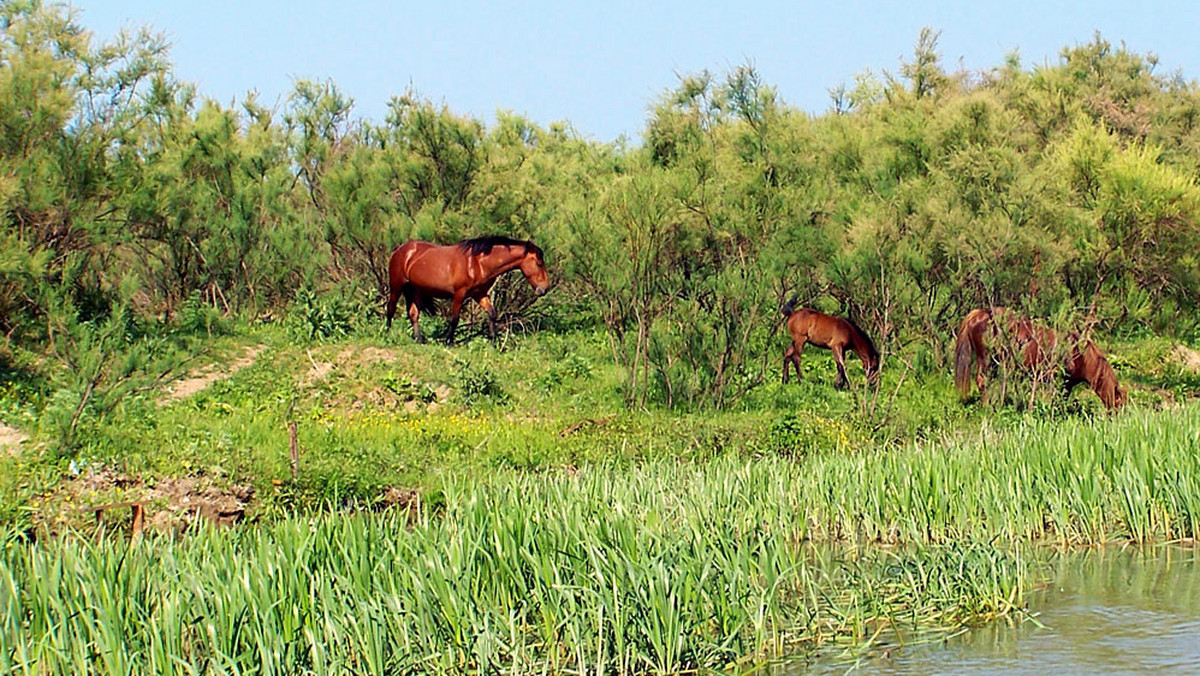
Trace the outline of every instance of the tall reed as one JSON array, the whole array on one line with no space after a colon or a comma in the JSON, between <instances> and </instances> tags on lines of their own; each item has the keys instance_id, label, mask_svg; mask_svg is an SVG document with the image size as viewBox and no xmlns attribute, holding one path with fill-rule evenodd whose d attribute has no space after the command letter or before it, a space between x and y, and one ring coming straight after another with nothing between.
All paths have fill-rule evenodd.
<instances>
[{"instance_id":1,"label":"tall reed","mask_svg":"<svg viewBox=\"0 0 1200 676\"><path fill-rule=\"evenodd\" d=\"M491 673L679 673L835 644L863 644L888 627L947 628L1012 611L1038 576L1021 549L1027 542L1079 543L1195 537L1200 494L1200 408L1133 413L1111 420L1034 423L1003 435L987 433L976 443L817 456L801 462L728 456L700 464L657 462L632 470L595 466L572 473L500 474L483 482L447 477L443 511L406 516L325 516L229 531L205 530L181 540L151 537L133 545L68 538L30 544L9 537L0 560L0 671L7 673Z\"/></svg>"}]
</instances>

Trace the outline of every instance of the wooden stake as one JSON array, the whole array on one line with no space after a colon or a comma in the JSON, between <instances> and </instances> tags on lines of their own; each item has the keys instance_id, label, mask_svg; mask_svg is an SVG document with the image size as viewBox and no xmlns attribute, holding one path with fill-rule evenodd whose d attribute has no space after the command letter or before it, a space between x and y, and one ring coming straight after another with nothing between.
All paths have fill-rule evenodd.
<instances>
[{"instance_id":1,"label":"wooden stake","mask_svg":"<svg viewBox=\"0 0 1200 676\"><path fill-rule=\"evenodd\" d=\"M291 477L294 482L297 479L299 467L299 461L297 437L297 424L294 420L288 423L289 435L290 458L291 464Z\"/></svg>"}]
</instances>

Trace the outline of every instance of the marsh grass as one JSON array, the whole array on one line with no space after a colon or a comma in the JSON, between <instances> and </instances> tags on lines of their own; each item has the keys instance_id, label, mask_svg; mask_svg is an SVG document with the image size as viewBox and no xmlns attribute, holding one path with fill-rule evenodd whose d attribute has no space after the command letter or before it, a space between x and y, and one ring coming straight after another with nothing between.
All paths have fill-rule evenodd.
<instances>
[{"instance_id":1,"label":"marsh grass","mask_svg":"<svg viewBox=\"0 0 1200 676\"><path fill-rule=\"evenodd\" d=\"M488 485L448 482L445 512L437 518L421 512L412 523L396 516L291 520L238 532L207 530L183 541L149 538L127 548L123 542L68 539L6 547L0 577L0 666L7 673L493 673L677 673L739 664L822 645L862 644L893 623L936 629L1011 611L1027 581L1021 559L987 545L917 546L901 551L810 546L779 476L756 467L721 463L707 467L657 465L629 476L602 469L549 477L512 476Z\"/></svg>"},{"instance_id":2,"label":"marsh grass","mask_svg":"<svg viewBox=\"0 0 1200 676\"><path fill-rule=\"evenodd\" d=\"M1161 411L1134 411L1118 418L1032 423L959 446L924 444L881 452L811 454L804 462L726 454L697 462L653 461L636 466L601 463L563 472L495 471L483 478L446 472L439 508L400 515L327 515L229 531L206 530L180 541L152 537L136 544L68 538L29 544L10 537L0 569L0 668L17 673L493 673L678 673L742 665L831 645L859 650L896 627L919 636L1019 611L1041 572L1025 552L1030 545L1194 539L1200 502L1200 408Z\"/></svg>"},{"instance_id":3,"label":"marsh grass","mask_svg":"<svg viewBox=\"0 0 1200 676\"><path fill-rule=\"evenodd\" d=\"M32 507L63 478L66 462L31 453L0 457L1 514L7 523L0 569L0 673L675 673L743 666L820 647L860 651L895 626L919 636L1020 611L1023 595L1041 575L1028 546L1195 539L1200 528L1200 406L1135 407L1114 417L1101 416L1090 392L1031 411L962 407L945 377L913 376L886 428L874 429L854 417L854 399L821 379L832 368L823 354L804 361L815 372L799 385L763 384L723 411L624 410L620 374L599 334L511 339L504 347L411 345L395 335L301 346L280 330L224 339L231 354L245 342L268 345L253 365L187 399L160 406L150 396L132 397L92 431L73 459L79 466L111 466L137 477L196 475L259 486L256 524L234 532L205 530L177 541L153 535L131 547L118 538L29 538ZM421 508L401 514L345 513L346 505L367 505L389 486L416 488ZM464 404L462 360L487 363L488 386ZM271 480L289 475L286 424L299 422L300 476L277 490Z\"/></svg>"}]
</instances>

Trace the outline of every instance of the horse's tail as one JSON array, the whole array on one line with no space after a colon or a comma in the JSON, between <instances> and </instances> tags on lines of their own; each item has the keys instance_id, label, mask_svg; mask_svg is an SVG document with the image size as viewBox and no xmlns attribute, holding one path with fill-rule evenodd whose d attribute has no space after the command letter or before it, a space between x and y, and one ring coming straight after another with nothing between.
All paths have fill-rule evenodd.
<instances>
[{"instance_id":1,"label":"horse's tail","mask_svg":"<svg viewBox=\"0 0 1200 676\"><path fill-rule=\"evenodd\" d=\"M783 305L781 309L782 315L785 317L789 317L795 310L795 306L799 298L799 295L795 295Z\"/></svg>"},{"instance_id":2,"label":"horse's tail","mask_svg":"<svg viewBox=\"0 0 1200 676\"><path fill-rule=\"evenodd\" d=\"M435 300L432 296L426 295L418 295L416 299L419 311L423 314L436 314L438 310Z\"/></svg>"},{"instance_id":3,"label":"horse's tail","mask_svg":"<svg viewBox=\"0 0 1200 676\"><path fill-rule=\"evenodd\" d=\"M972 363L977 353L976 339L973 335L977 326L991 318L987 310L977 309L970 312L964 320L956 338L955 355L955 385L961 397L965 398L970 395L971 387Z\"/></svg>"}]
</instances>

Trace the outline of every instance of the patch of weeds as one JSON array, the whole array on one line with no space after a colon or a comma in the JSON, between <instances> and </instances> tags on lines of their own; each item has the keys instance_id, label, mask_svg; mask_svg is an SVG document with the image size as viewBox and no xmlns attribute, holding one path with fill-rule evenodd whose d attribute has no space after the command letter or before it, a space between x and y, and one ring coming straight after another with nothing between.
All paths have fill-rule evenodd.
<instances>
[{"instance_id":1,"label":"patch of weeds","mask_svg":"<svg viewBox=\"0 0 1200 676\"><path fill-rule=\"evenodd\" d=\"M176 313L176 328L183 333L198 335L206 335L210 337L224 335L230 332L229 323L218 309L205 302L200 291L195 289L179 306Z\"/></svg>"},{"instance_id":2,"label":"patch of weeds","mask_svg":"<svg viewBox=\"0 0 1200 676\"><path fill-rule=\"evenodd\" d=\"M868 445L870 441L852 426L842 421L804 413L786 413L773 420L768 429L767 448L776 453L787 457L800 458L815 452L830 450L841 452L850 452Z\"/></svg>"},{"instance_id":3,"label":"patch of weeds","mask_svg":"<svg viewBox=\"0 0 1200 676\"><path fill-rule=\"evenodd\" d=\"M402 375L394 371L390 371L383 376L381 380L384 387L405 401L418 401L426 403L436 401L437 395L433 388L427 383L421 383Z\"/></svg>"},{"instance_id":4,"label":"patch of weeds","mask_svg":"<svg viewBox=\"0 0 1200 676\"><path fill-rule=\"evenodd\" d=\"M509 395L501 385L496 374L487 363L481 362L474 363L460 357L455 357L453 362L454 374L454 383L457 390L458 397L463 404L470 406L486 403L495 404L503 404L509 400Z\"/></svg>"},{"instance_id":5,"label":"patch of weeds","mask_svg":"<svg viewBox=\"0 0 1200 676\"><path fill-rule=\"evenodd\" d=\"M289 306L284 324L293 338L301 341L338 339L349 336L364 324L370 315L370 306L364 299L363 295L353 289L338 289L321 294L303 287Z\"/></svg>"},{"instance_id":6,"label":"patch of weeds","mask_svg":"<svg viewBox=\"0 0 1200 676\"><path fill-rule=\"evenodd\" d=\"M561 359L550 364L546 371L534 381L535 390L545 393L552 392L570 380L588 380L594 372L594 367L590 360L580 355L570 354Z\"/></svg>"}]
</instances>

